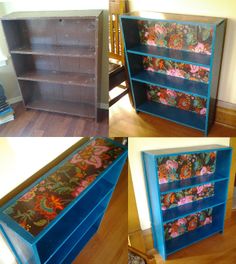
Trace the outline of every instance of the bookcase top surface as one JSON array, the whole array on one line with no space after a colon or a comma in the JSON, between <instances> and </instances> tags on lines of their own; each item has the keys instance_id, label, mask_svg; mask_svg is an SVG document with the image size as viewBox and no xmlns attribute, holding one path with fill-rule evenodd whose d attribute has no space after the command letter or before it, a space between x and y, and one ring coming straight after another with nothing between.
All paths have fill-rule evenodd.
<instances>
[{"instance_id":1,"label":"bookcase top surface","mask_svg":"<svg viewBox=\"0 0 236 264\"><path fill-rule=\"evenodd\" d=\"M175 148L171 148L155 150L148 150L142 151L142 152L153 155L161 156L163 155L176 154L176 155L180 153L191 153L204 151L213 150L222 150L231 149L231 148L227 146L220 145L214 144L216 145L205 145L189 147Z\"/></svg>"},{"instance_id":2,"label":"bookcase top surface","mask_svg":"<svg viewBox=\"0 0 236 264\"><path fill-rule=\"evenodd\" d=\"M213 17L204 16L190 15L183 14L165 13L154 12L144 11L136 11L128 13L127 13L121 16L122 17L137 19L139 18L146 19L150 19L166 21L177 21L194 23L213 24L219 24L225 20L225 18Z\"/></svg>"},{"instance_id":3,"label":"bookcase top surface","mask_svg":"<svg viewBox=\"0 0 236 264\"><path fill-rule=\"evenodd\" d=\"M102 138L98 137L91 140L66 157L66 158L32 184L27 190L20 193L14 198L9 201L6 205L1 208L2 213L6 215L31 234L31 235L36 236L43 230L65 209L80 196L86 193L86 190L91 188L102 173L107 170L110 165L119 157L127 151L126 147L122 146L116 142L106 138Z\"/></svg>"},{"instance_id":4,"label":"bookcase top surface","mask_svg":"<svg viewBox=\"0 0 236 264\"><path fill-rule=\"evenodd\" d=\"M70 10L66 11L36 11L18 12L14 12L2 17L2 20L18 20L37 19L48 19L65 17L66 18L79 18L84 19L97 18L102 12L102 10Z\"/></svg>"}]
</instances>

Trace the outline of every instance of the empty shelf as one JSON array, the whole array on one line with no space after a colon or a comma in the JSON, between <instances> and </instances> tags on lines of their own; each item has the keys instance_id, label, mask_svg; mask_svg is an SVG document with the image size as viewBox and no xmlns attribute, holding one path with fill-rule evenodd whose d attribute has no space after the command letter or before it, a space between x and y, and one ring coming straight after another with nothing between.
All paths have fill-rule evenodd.
<instances>
[{"instance_id":1,"label":"empty shelf","mask_svg":"<svg viewBox=\"0 0 236 264\"><path fill-rule=\"evenodd\" d=\"M210 55L193 52L190 51L178 50L166 48L154 46L144 45L141 44L127 50L128 53L131 53L141 55L154 57L166 59L184 63L188 63L193 64L204 67L210 67L210 61L211 57Z\"/></svg>"},{"instance_id":2,"label":"empty shelf","mask_svg":"<svg viewBox=\"0 0 236 264\"><path fill-rule=\"evenodd\" d=\"M26 72L18 76L18 80L22 80L37 81L52 83L58 83L68 85L77 85L89 87L94 87L95 85L95 77L93 74L81 73L64 72L54 71L33 71L29 72Z\"/></svg>"},{"instance_id":3,"label":"empty shelf","mask_svg":"<svg viewBox=\"0 0 236 264\"><path fill-rule=\"evenodd\" d=\"M53 100L53 99L48 100L42 99L36 99L36 100L29 102L26 104L26 108L41 110L66 114L74 115L79 116L93 118L95 118L95 109L94 105L92 105L80 102L79 103L67 101L57 100L58 99Z\"/></svg>"},{"instance_id":4,"label":"empty shelf","mask_svg":"<svg viewBox=\"0 0 236 264\"><path fill-rule=\"evenodd\" d=\"M204 115L200 115L196 113L180 109L175 107L169 106L154 102L150 101L146 101L140 105L136 107L137 111L139 111L154 115L168 120L173 121L180 124L185 124L183 125L188 126L199 130L204 131L205 127L205 121L206 117Z\"/></svg>"},{"instance_id":5,"label":"empty shelf","mask_svg":"<svg viewBox=\"0 0 236 264\"><path fill-rule=\"evenodd\" d=\"M77 46L64 46L48 45L34 44L36 45L18 47L11 50L11 54L29 54L38 55L59 56L63 56L80 57L91 58L95 58L95 48L86 47L82 46L83 47Z\"/></svg>"}]
</instances>

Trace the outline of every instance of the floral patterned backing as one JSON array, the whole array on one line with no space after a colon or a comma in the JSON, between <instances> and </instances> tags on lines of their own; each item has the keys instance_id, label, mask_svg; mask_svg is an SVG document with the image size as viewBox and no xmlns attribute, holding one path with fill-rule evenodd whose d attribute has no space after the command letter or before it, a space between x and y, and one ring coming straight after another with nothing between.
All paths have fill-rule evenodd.
<instances>
[{"instance_id":1,"label":"floral patterned backing","mask_svg":"<svg viewBox=\"0 0 236 264\"><path fill-rule=\"evenodd\" d=\"M146 56L143 57L143 61L144 69L146 70L160 73L176 77L184 78L190 80L194 81L198 81L206 83L208 83L209 79L209 68L207 68L190 64L182 63L169 60L167 60Z\"/></svg>"},{"instance_id":2,"label":"floral patterned backing","mask_svg":"<svg viewBox=\"0 0 236 264\"><path fill-rule=\"evenodd\" d=\"M96 179L99 174L107 168L124 150L106 139L100 138L96 138L90 142L87 146L83 148L68 161L47 177L38 183L30 190L22 196L12 205L3 212L8 215L16 221L20 225L34 236L38 234L67 206Z\"/></svg>"},{"instance_id":3,"label":"floral patterned backing","mask_svg":"<svg viewBox=\"0 0 236 264\"><path fill-rule=\"evenodd\" d=\"M156 86L148 85L147 94L147 99L156 102L166 105L167 105L179 108L185 110L189 111L194 112L201 115L206 115L206 99L200 97L194 96L168 89L163 88Z\"/></svg>"},{"instance_id":4,"label":"floral patterned backing","mask_svg":"<svg viewBox=\"0 0 236 264\"><path fill-rule=\"evenodd\" d=\"M210 209L204 210L200 212L193 214L183 218L181 218L172 222L170 222L164 225L165 239L165 240L169 240L177 237L184 234L184 233L189 232L206 225L212 223L212 213L213 209L211 207Z\"/></svg>"},{"instance_id":5,"label":"floral patterned backing","mask_svg":"<svg viewBox=\"0 0 236 264\"><path fill-rule=\"evenodd\" d=\"M195 25L187 25L175 23L165 22L147 21L138 21L139 32L141 44L151 45L168 48L180 50L184 50L191 51L198 53L206 54L210 55L212 51L212 44L213 28L211 27Z\"/></svg>"},{"instance_id":6,"label":"floral patterned backing","mask_svg":"<svg viewBox=\"0 0 236 264\"><path fill-rule=\"evenodd\" d=\"M183 205L189 203L214 196L214 184L210 183L211 184L200 185L196 187L185 189L181 191L168 193L161 196L161 200L162 210L166 210L174 207Z\"/></svg>"},{"instance_id":7,"label":"floral patterned backing","mask_svg":"<svg viewBox=\"0 0 236 264\"><path fill-rule=\"evenodd\" d=\"M215 170L216 152L202 152L204 153L189 154L161 157L157 158L158 172L159 184L160 184L186 179L197 176L201 176L207 174L213 174Z\"/></svg>"}]
</instances>

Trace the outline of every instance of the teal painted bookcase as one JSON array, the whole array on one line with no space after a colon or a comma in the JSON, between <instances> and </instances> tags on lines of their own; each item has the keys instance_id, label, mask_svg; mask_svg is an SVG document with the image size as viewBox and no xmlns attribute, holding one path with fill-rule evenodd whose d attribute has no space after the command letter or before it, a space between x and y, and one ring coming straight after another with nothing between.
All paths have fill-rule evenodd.
<instances>
[{"instance_id":1,"label":"teal painted bookcase","mask_svg":"<svg viewBox=\"0 0 236 264\"><path fill-rule=\"evenodd\" d=\"M142 112L166 119L201 131L206 135L214 121L221 62L222 58L223 46L226 24L226 19L222 18L193 16L187 15L146 12L133 12L120 16L123 35L127 65L130 80L133 99L136 112Z\"/></svg>"},{"instance_id":2,"label":"teal painted bookcase","mask_svg":"<svg viewBox=\"0 0 236 264\"><path fill-rule=\"evenodd\" d=\"M231 148L218 145L203 146L158 150L143 151L142 155L146 186L152 230L154 246L159 252L164 260L171 254L185 247L217 233L222 233L224 229L224 222L228 189L232 151Z\"/></svg>"},{"instance_id":3,"label":"teal painted bookcase","mask_svg":"<svg viewBox=\"0 0 236 264\"><path fill-rule=\"evenodd\" d=\"M51 168L33 183L4 204L0 207L0 230L15 256L19 264L36 264L43 263L48 264L71 263L98 229L117 183L120 174L127 157L127 148L119 143L108 138L104 138L96 137L79 147L62 159L59 157L57 164Z\"/></svg>"}]
</instances>

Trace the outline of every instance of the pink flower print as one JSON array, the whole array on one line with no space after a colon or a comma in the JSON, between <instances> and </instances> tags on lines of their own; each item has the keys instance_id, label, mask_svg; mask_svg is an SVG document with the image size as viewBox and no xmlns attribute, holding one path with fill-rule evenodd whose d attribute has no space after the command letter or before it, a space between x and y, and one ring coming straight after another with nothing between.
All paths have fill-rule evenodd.
<instances>
[{"instance_id":1,"label":"pink flower print","mask_svg":"<svg viewBox=\"0 0 236 264\"><path fill-rule=\"evenodd\" d=\"M172 97L176 97L177 95L177 93L173 90L171 90L167 89L167 94Z\"/></svg>"},{"instance_id":2,"label":"pink flower print","mask_svg":"<svg viewBox=\"0 0 236 264\"><path fill-rule=\"evenodd\" d=\"M159 99L161 103L167 105L168 104L167 100L163 99L165 98L161 98Z\"/></svg>"},{"instance_id":3,"label":"pink flower print","mask_svg":"<svg viewBox=\"0 0 236 264\"><path fill-rule=\"evenodd\" d=\"M167 32L166 28L162 26L159 24L155 24L155 31L157 34L164 35L165 36Z\"/></svg>"},{"instance_id":4,"label":"pink flower print","mask_svg":"<svg viewBox=\"0 0 236 264\"><path fill-rule=\"evenodd\" d=\"M154 69L152 67L148 67L147 70L150 71L154 72Z\"/></svg>"},{"instance_id":5,"label":"pink flower print","mask_svg":"<svg viewBox=\"0 0 236 264\"><path fill-rule=\"evenodd\" d=\"M162 206L162 210L166 210L168 208L166 206Z\"/></svg>"},{"instance_id":6,"label":"pink flower print","mask_svg":"<svg viewBox=\"0 0 236 264\"><path fill-rule=\"evenodd\" d=\"M208 51L203 43L198 42L198 44L192 49L197 53L202 53L210 55L211 53Z\"/></svg>"},{"instance_id":7,"label":"pink flower print","mask_svg":"<svg viewBox=\"0 0 236 264\"><path fill-rule=\"evenodd\" d=\"M88 182L87 180L84 180L80 182L80 186L85 187L87 187L89 183Z\"/></svg>"},{"instance_id":8,"label":"pink flower print","mask_svg":"<svg viewBox=\"0 0 236 264\"><path fill-rule=\"evenodd\" d=\"M178 167L178 163L176 161L172 160L167 160L166 164L168 169L175 169L175 171Z\"/></svg>"},{"instance_id":9,"label":"pink flower print","mask_svg":"<svg viewBox=\"0 0 236 264\"><path fill-rule=\"evenodd\" d=\"M168 182L166 178L159 178L159 182L160 184L167 183Z\"/></svg>"},{"instance_id":10,"label":"pink flower print","mask_svg":"<svg viewBox=\"0 0 236 264\"><path fill-rule=\"evenodd\" d=\"M203 166L200 172L200 176L201 175L207 174L208 171L206 166Z\"/></svg>"},{"instance_id":11,"label":"pink flower print","mask_svg":"<svg viewBox=\"0 0 236 264\"><path fill-rule=\"evenodd\" d=\"M203 224L204 225L212 223L212 217L206 217L206 218Z\"/></svg>"},{"instance_id":12,"label":"pink flower print","mask_svg":"<svg viewBox=\"0 0 236 264\"><path fill-rule=\"evenodd\" d=\"M171 237L174 238L180 235L179 234L179 233L175 231L173 232L171 232Z\"/></svg>"},{"instance_id":13,"label":"pink flower print","mask_svg":"<svg viewBox=\"0 0 236 264\"><path fill-rule=\"evenodd\" d=\"M187 203L189 203L193 201L193 196L187 196L182 198L181 198L178 203L178 205L183 205Z\"/></svg>"},{"instance_id":14,"label":"pink flower print","mask_svg":"<svg viewBox=\"0 0 236 264\"><path fill-rule=\"evenodd\" d=\"M206 108L202 108L200 111L201 116L202 115L205 115L206 113Z\"/></svg>"},{"instance_id":15,"label":"pink flower print","mask_svg":"<svg viewBox=\"0 0 236 264\"><path fill-rule=\"evenodd\" d=\"M38 191L42 192L46 190L46 188L44 187L40 187L39 186Z\"/></svg>"},{"instance_id":16,"label":"pink flower print","mask_svg":"<svg viewBox=\"0 0 236 264\"><path fill-rule=\"evenodd\" d=\"M96 145L96 140L94 140L91 145L88 145L85 149L81 151L77 154L73 156L73 158L69 161L73 164L75 164L81 162L94 166L96 168L100 168L102 165L101 154L109 150L109 147L106 146Z\"/></svg>"},{"instance_id":17,"label":"pink flower print","mask_svg":"<svg viewBox=\"0 0 236 264\"><path fill-rule=\"evenodd\" d=\"M198 53L200 53L204 52L205 48L203 43L198 42L198 44L194 47L194 51Z\"/></svg>"},{"instance_id":18,"label":"pink flower print","mask_svg":"<svg viewBox=\"0 0 236 264\"><path fill-rule=\"evenodd\" d=\"M199 71L200 67L195 65L191 65L190 63L190 71L191 73L195 73Z\"/></svg>"},{"instance_id":19,"label":"pink flower print","mask_svg":"<svg viewBox=\"0 0 236 264\"><path fill-rule=\"evenodd\" d=\"M171 70L167 70L166 74L167 72L167 75L169 75L177 77L182 77L183 79L183 75L182 72L178 69L169 69Z\"/></svg>"},{"instance_id":20,"label":"pink flower print","mask_svg":"<svg viewBox=\"0 0 236 264\"><path fill-rule=\"evenodd\" d=\"M72 196L75 197L77 197L85 188L81 186L80 186L76 188L75 188L73 192L72 191Z\"/></svg>"},{"instance_id":21,"label":"pink flower print","mask_svg":"<svg viewBox=\"0 0 236 264\"><path fill-rule=\"evenodd\" d=\"M151 39L148 39L147 42L148 45L155 45L155 41Z\"/></svg>"},{"instance_id":22,"label":"pink flower print","mask_svg":"<svg viewBox=\"0 0 236 264\"><path fill-rule=\"evenodd\" d=\"M182 218L178 219L177 223L179 224L177 225L185 225L187 222L186 218Z\"/></svg>"},{"instance_id":23,"label":"pink flower print","mask_svg":"<svg viewBox=\"0 0 236 264\"><path fill-rule=\"evenodd\" d=\"M204 186L197 186L197 194L199 194L204 190Z\"/></svg>"}]
</instances>

